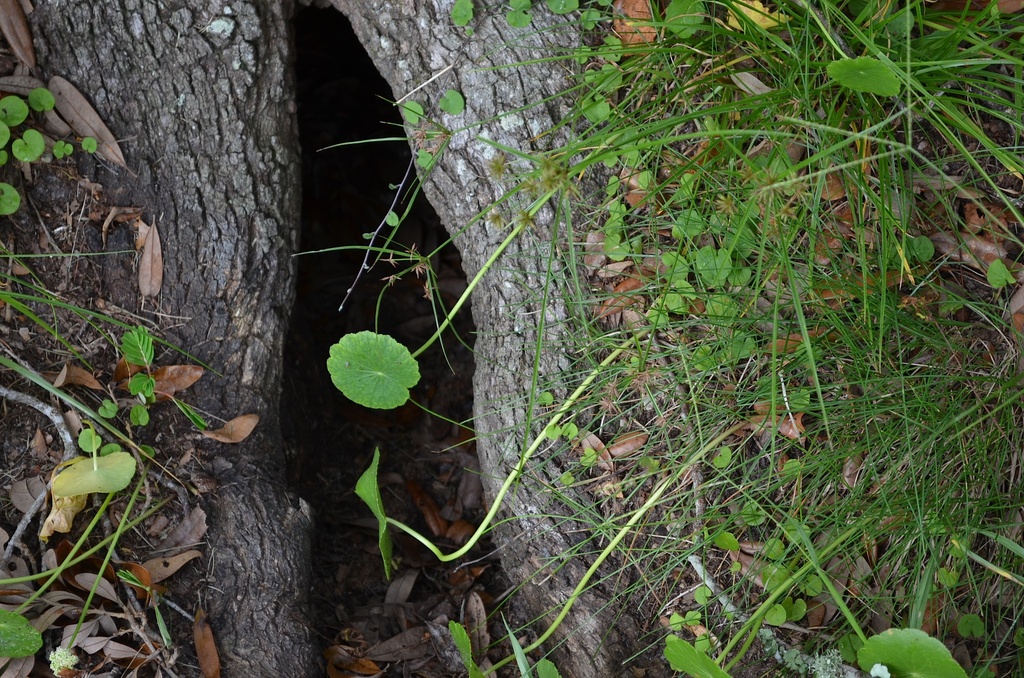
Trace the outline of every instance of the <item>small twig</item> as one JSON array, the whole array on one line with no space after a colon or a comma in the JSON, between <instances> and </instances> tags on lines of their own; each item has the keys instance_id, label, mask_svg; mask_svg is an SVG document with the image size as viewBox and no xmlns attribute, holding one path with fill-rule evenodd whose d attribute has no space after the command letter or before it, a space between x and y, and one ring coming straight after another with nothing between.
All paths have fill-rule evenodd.
<instances>
[{"instance_id":1,"label":"small twig","mask_svg":"<svg viewBox=\"0 0 1024 678\"><path fill-rule=\"evenodd\" d=\"M453 63L440 70L440 71L424 82L407 93L395 102L396 104L400 104L409 98L419 90L427 86L432 82L446 73L454 67L454 61Z\"/></svg>"},{"instance_id":2,"label":"small twig","mask_svg":"<svg viewBox=\"0 0 1024 678\"><path fill-rule=\"evenodd\" d=\"M0 386L0 398L4 398L35 409L49 418L56 428L64 446L63 460L67 461L77 455L77 448L60 412L55 408L29 395ZM6 566L13 554L15 546L21 539L36 514L42 507L46 500L47 492L45 488L34 501L17 526L7 545L0 562L0 571Z\"/></svg>"},{"instance_id":3,"label":"small twig","mask_svg":"<svg viewBox=\"0 0 1024 678\"><path fill-rule=\"evenodd\" d=\"M0 385L0 398L5 398L37 410L46 416L54 425L64 446L63 460L66 461L78 455L74 441L61 413L55 408L29 395L4 387Z\"/></svg>"},{"instance_id":4,"label":"small twig","mask_svg":"<svg viewBox=\"0 0 1024 678\"><path fill-rule=\"evenodd\" d=\"M342 311L364 272L370 271L369 261L374 243L387 223L388 214L392 213L400 200L415 163L415 155L410 160L405 175L395 191L395 196L388 211L378 226L373 233L367 245L363 261L351 286L346 290L346 294L338 310Z\"/></svg>"}]
</instances>

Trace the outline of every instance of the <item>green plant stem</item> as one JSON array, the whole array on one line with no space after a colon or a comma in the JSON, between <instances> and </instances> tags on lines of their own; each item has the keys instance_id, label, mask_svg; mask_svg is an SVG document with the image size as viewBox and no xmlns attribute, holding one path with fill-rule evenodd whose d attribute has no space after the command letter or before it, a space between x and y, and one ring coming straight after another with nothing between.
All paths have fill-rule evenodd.
<instances>
[{"instance_id":1,"label":"green plant stem","mask_svg":"<svg viewBox=\"0 0 1024 678\"><path fill-rule=\"evenodd\" d=\"M488 272L500 256L511 243L518 238L527 226L527 220L521 220L491 254L473 278L468 284L466 289L447 314L432 336L426 340L424 344L412 354L412 358L416 358L429 348L451 324L452 320L464 304L468 301L473 290ZM527 212L532 217L559 191L555 188L535 200Z\"/></svg>"},{"instance_id":2,"label":"green plant stem","mask_svg":"<svg viewBox=\"0 0 1024 678\"><path fill-rule=\"evenodd\" d=\"M127 521L122 517L114 533L106 554L100 566L96 577L83 604L79 619L67 646L73 647L77 636L82 626L103 575L112 558L120 538L126 529ZM148 469L143 469L136 486L129 499L123 515L129 515L139 494L143 487ZM110 493L104 505L105 507L114 493ZM97 516L102 516L102 512L97 512Z\"/></svg>"},{"instance_id":3,"label":"green plant stem","mask_svg":"<svg viewBox=\"0 0 1024 678\"><path fill-rule=\"evenodd\" d=\"M678 482L681 477L695 464L702 460L708 452L717 448L727 439L746 426L747 422L741 422L730 427L704 445L673 473L658 485L647 500L630 518L589 567L556 617L542 635L528 647L524 648L524 652L530 652L540 647L559 627L589 583L593 576L618 545L660 500L664 493ZM510 656L496 663L491 670L495 671L515 658Z\"/></svg>"},{"instance_id":4,"label":"green plant stem","mask_svg":"<svg viewBox=\"0 0 1024 678\"><path fill-rule=\"evenodd\" d=\"M31 575L20 577L4 579L4 584L27 583L46 578L50 578L35 591L31 595L16 611L20 614L23 610L45 592L53 582L57 578L67 569L84 561L103 548L116 536L110 535L77 556L74 556L94 527L102 512L98 512L97 516L83 535L73 547L68 557L54 569L44 571ZM168 499L162 499L136 518L128 521L126 529L131 529L138 525L161 509L168 501Z\"/></svg>"},{"instance_id":5,"label":"green plant stem","mask_svg":"<svg viewBox=\"0 0 1024 678\"><path fill-rule=\"evenodd\" d=\"M387 522L401 530L421 543L441 561L445 562L457 559L468 553L471 549L488 530L502 504L503 498L522 473L528 460L547 439L545 431L552 426L556 426L582 396L598 376L640 337L643 333L630 337L609 354L603 361L592 370L584 380L563 403L521 457L515 468L511 471L491 503L491 507L476 531L462 548L448 555L443 554L429 539L407 525L389 517Z\"/></svg>"}]
</instances>

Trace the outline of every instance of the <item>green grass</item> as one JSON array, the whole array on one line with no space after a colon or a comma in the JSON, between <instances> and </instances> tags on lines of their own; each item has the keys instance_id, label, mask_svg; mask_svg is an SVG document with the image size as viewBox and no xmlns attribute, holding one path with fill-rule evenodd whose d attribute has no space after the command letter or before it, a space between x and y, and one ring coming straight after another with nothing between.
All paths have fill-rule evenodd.
<instances>
[{"instance_id":1,"label":"green grass","mask_svg":"<svg viewBox=\"0 0 1024 678\"><path fill-rule=\"evenodd\" d=\"M1003 317L1009 290L992 289L983 262L957 261L931 247L938 233L958 239L965 228L956 210L972 203L1004 217L981 225L976 239L996 238L1020 246L1004 222L1022 221L1008 188L1021 171L1022 55L1018 40L1005 39L1020 20L990 15L940 16L913 2L906 16L897 12L868 23L853 21L850 8L821 5L833 35L811 14L786 5L786 30L728 29L709 18L689 40L590 51L587 78L580 100L610 102L609 113L584 130L566 156L586 155L570 174L602 162L611 168L602 214L572 230L577 316L593 333L584 349L594 363L631 330L639 336L631 355L606 371L590 405L579 410L575 424L608 442L620 432L643 429L650 437L643 452L615 462L613 472L581 464L574 478L616 488L612 496L593 495L605 515L626 514L652 491L652 464L663 470L686 464L696 441L737 422L751 421L750 430L731 441L729 463L700 464L700 477L666 494L624 554L623 579L643 582L621 594L657 614L697 612L723 645L739 637L715 601L705 606L678 592L686 555L698 555L740 610L753 611L793 572L830 577L849 615L834 608L789 619L809 631L780 630L779 637L812 653L835 646L835 638L891 627L922 626L942 640L965 645L976 669L1011 667L1022 590L953 546L962 535L1011 572L1021 572L1021 558L981 534L986 529L1019 543L1021 493L1013 469L1020 461L1019 335ZM890 64L902 82L898 98L845 90L825 75L826 64L844 57L835 40ZM629 276L639 281L618 314L594 320L612 286ZM969 613L984 620L983 639L966 643L957 635L957 621ZM771 539L779 552L743 563L735 544L754 554ZM986 136L989 121L1007 124L1012 147ZM827 601L829 592L810 597L799 582L781 598ZM587 254L624 266L604 279ZM576 515L602 532L610 527L578 506ZM707 4L711 14L723 19L730 3ZM957 174L947 189L927 190L947 174ZM719 660L742 665L743 657L723 652ZM825 557L842 533L847 541ZM630 187L639 204L624 202Z\"/></svg>"},{"instance_id":2,"label":"green grass","mask_svg":"<svg viewBox=\"0 0 1024 678\"><path fill-rule=\"evenodd\" d=\"M765 28L742 14L730 0L689 4L685 29L655 16L656 41L627 45L611 35L553 59L579 65L576 116L563 121L569 144L533 159L506 148L507 160L493 162L492 178L517 184L493 210L516 224L511 206L552 199L562 214L555 240L565 265L573 343L535 349L568 352L574 368L555 383L530 384L530 414L542 423L561 403L546 410L532 399L592 380L572 409L571 421L581 433L560 454L529 457L527 467L556 462L564 485L546 488L584 538L571 556L607 562L587 583L619 592L615 602L651 620L650 646L664 646L663 620L686 641L698 640L722 668L743 668L754 637L796 669L837 650L849 664L865 639L887 628L919 628L958 651L972 675L1013 674L1024 635L1015 611L1024 606L1021 467L1020 309L1010 304L1020 259L1024 52L1017 37L1022 20L989 12L942 14L915 0L904 6L851 2L773 6L783 23ZM645 445L619 458L601 458L591 434L605 447L642 432ZM870 74L833 79L828 68L851 57L870 57ZM605 190L580 196L572 177L598 177ZM884 85L896 95L870 94Z\"/></svg>"},{"instance_id":3,"label":"green grass","mask_svg":"<svg viewBox=\"0 0 1024 678\"><path fill-rule=\"evenodd\" d=\"M965 17L940 15L916 3L865 22L848 6L821 5L824 20L787 4L785 29L731 29L709 17L692 37L623 48L613 43L588 50L578 98L591 119L577 118L574 140L560 155L577 160L567 175L609 168L606 194L580 197L567 256L576 321L591 332L574 350L581 375L634 332L636 345L602 374L573 421L608 444L620 433L643 430L649 437L643 450L603 467L581 457L571 470L573 485L590 489L594 505L566 504L567 513L609 539L643 502L667 470L692 466L620 545L614 583L624 604L639 604L653 617L696 612L718 640L711 653L723 664L743 666L739 648L756 625L731 622L715 600L702 605L679 589L694 578L686 559L699 556L726 597L747 614L762 614L771 595L790 606L790 628L776 629L778 639L814 654L882 628L915 626L967 651L974 670L1011 670L1022 589L996 571L1022 572L1020 554L998 546L983 530L1019 542L1019 335L1004 317L1010 289L995 289L986 278L987 263L934 250L941 233L962 241L964 205L1002 217L981 223L973 237L1021 244L1006 222L1022 223L1010 189L1022 169L1020 141L1024 111L1017 18L982 13ZM901 83L898 97L882 97L846 89L824 74L828 64L845 57L836 44L887 63ZM729 441L730 459L692 465L690 454L715 433L746 420L750 428ZM981 639L961 639L957 623L971 613L982 619ZM956 547L963 538L999 562L990 568ZM638 282L607 315L613 286L629 277ZM724 20L731 3L707 3L707 13ZM986 132L1002 122L998 140Z\"/></svg>"}]
</instances>

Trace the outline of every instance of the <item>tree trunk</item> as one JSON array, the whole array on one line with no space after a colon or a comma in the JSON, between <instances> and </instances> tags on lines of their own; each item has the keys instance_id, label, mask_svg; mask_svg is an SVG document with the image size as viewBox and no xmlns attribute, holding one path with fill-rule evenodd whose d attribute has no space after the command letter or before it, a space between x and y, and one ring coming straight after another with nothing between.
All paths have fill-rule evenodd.
<instances>
[{"instance_id":1,"label":"tree trunk","mask_svg":"<svg viewBox=\"0 0 1024 678\"><path fill-rule=\"evenodd\" d=\"M358 36L399 99L438 74L442 75L410 97L424 105L427 115L450 129L470 129L454 135L435 169L425 179L425 192L461 251L467 275L472 278L509 231L480 222L457 233L502 196L507 187L489 171L489 159L497 154L494 148L477 140L476 135L527 153L538 154L564 143L560 133L546 134L568 115L568 100L559 94L571 86L571 61L530 63L582 44L577 25L552 15L540 2L535 4L529 29L511 29L502 11L490 10L470 24L473 34L451 24L451 2L420 0L368 3L361 0L331 0L350 20ZM474 421L485 488L491 499L537 430L527 431L529 395L538 345L537 383L556 383L569 366L565 350L572 332L563 296L562 271L552 248L553 212L547 209L538 215L536 228L513 243L473 293L473 312L477 328ZM532 462L517 491L506 497L502 512L509 519L495 531L503 566L513 582L525 584L516 594L526 606L526 619L540 619L546 628L590 565L581 558L564 558L591 537L570 520L550 518L566 509L552 501L549 487L560 487L557 456L568 451L554 450L550 463ZM638 649L640 615L611 602L616 592L593 587L583 595L546 649L559 646L558 667L565 676L620 675L623 661ZM441 112L436 104L446 89L460 90L466 100L466 111L457 117ZM604 545L593 542L583 549L589 553Z\"/></svg>"},{"instance_id":2,"label":"tree trunk","mask_svg":"<svg viewBox=\"0 0 1024 678\"><path fill-rule=\"evenodd\" d=\"M64 0L37 4L31 19L42 77L63 76L87 95L122 145L130 171L102 166L86 167L86 175L103 185L111 204L139 206L160 229L165 259L163 294L155 311L186 319L167 337L223 374L223 379L208 375L189 391L188 401L225 419L245 413L258 413L262 421L250 438L234 447L205 441L196 443L221 485L209 501L209 578L202 598L216 633L225 675L315 676L317 660L306 608L309 586L309 511L283 491L284 462L278 418L282 345L293 296L294 268L290 256L296 247L300 196L292 48L288 28L293 3L264 0L245 2ZM140 309L139 299L122 286L107 290L115 303L130 310Z\"/></svg>"}]
</instances>

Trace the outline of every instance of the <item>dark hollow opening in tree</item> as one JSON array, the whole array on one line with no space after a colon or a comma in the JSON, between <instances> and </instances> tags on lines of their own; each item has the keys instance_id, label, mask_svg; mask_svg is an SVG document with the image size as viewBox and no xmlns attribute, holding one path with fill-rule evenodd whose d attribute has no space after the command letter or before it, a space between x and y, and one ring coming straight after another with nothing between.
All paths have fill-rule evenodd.
<instances>
[{"instance_id":1,"label":"dark hollow opening in tree","mask_svg":"<svg viewBox=\"0 0 1024 678\"><path fill-rule=\"evenodd\" d=\"M479 508L465 503L457 492L466 467L477 469L467 426L472 410L472 328L468 310L419 361L422 378L405 407L390 411L365 409L348 400L333 385L325 366L330 347L346 334L366 330L389 334L414 351L429 338L466 285L459 255L437 217L423 196L416 198L397 232L386 226L374 245L393 252L374 256L341 313L338 309L363 261L367 238L388 213L411 156L390 89L358 42L343 14L334 10L305 9L295 17L297 100L302 158L303 200L297 295L285 348L282 411L290 487L313 505L316 526L312 553L314 625L325 645L335 644L340 634L367 649L437 615L436 600L448 600L446 587L421 579L399 606L382 607L387 591L371 513L352 492L359 474L369 466L375 448L381 449L381 487L388 513L430 534L433 516L425 516L412 497L426 497L437 504L446 524L473 517ZM434 565L421 548L400 545L395 555L414 568ZM433 275L420 276L410 270L409 252L424 253ZM401 216L413 194L414 171L395 210ZM385 138L393 141L328 146ZM439 567L430 580L446 581Z\"/></svg>"}]
</instances>

